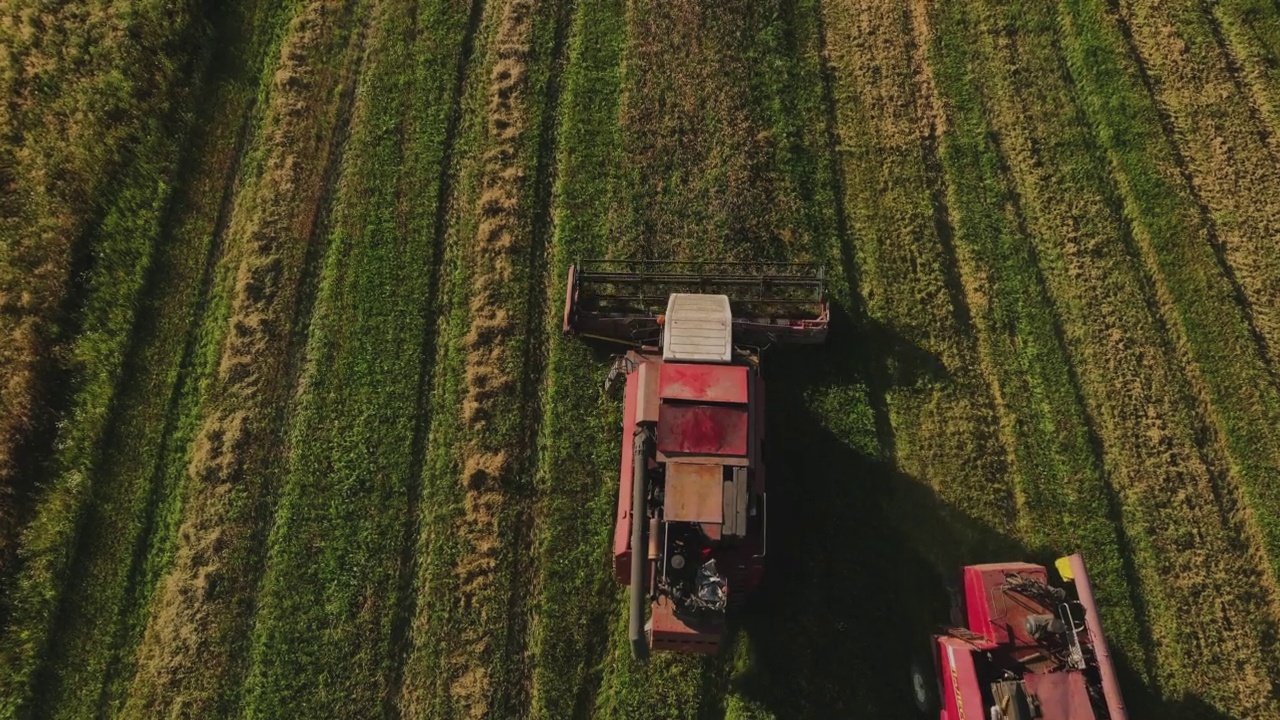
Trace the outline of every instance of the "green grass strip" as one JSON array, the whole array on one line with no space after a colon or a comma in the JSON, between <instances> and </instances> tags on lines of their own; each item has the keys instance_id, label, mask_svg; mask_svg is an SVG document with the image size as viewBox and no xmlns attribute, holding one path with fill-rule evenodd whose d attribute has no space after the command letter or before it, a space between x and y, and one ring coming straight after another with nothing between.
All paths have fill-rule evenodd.
<instances>
[{"instance_id":1,"label":"green grass strip","mask_svg":"<svg viewBox=\"0 0 1280 720\"><path fill-rule=\"evenodd\" d=\"M1155 280L1158 296L1172 307L1187 351L1202 375L1213 422L1221 429L1233 475L1238 476L1251 516L1260 533L1273 579L1280 570L1280 486L1271 479L1278 458L1276 428L1280 427L1280 399L1230 287L1216 261L1204 221L1187 186L1167 170L1178 166L1173 147L1163 132L1158 108L1142 85L1138 68L1124 50L1126 43L1112 15L1102 0L1065 0L1058 5L1067 60L1086 114L1105 151L1119 188L1123 209Z\"/></svg>"},{"instance_id":2,"label":"green grass strip","mask_svg":"<svg viewBox=\"0 0 1280 720\"><path fill-rule=\"evenodd\" d=\"M1207 6L1218 23L1229 49L1238 64L1245 83L1256 88L1255 99L1261 114L1268 124L1274 147L1275 133L1280 132L1280 5L1273 0L1204 0L1203 4Z\"/></svg>"},{"instance_id":3,"label":"green grass strip","mask_svg":"<svg viewBox=\"0 0 1280 720\"><path fill-rule=\"evenodd\" d=\"M122 644L128 644L127 606L145 575L141 566L153 541L158 509L174 491L162 472L164 446L176 428L175 392L190 372L182 363L192 360L199 315L210 301L209 261L216 219L231 189L223 186L237 159L241 133L258 83L264 46L271 41L271 23L261 3L232 8L216 27L216 33L232 35L213 58L215 89L202 100L200 116L212 124L184 161L172 222L163 229L167 241L160 246L138 334L137 346L125 368L115 431L109 432L83 534L95 541L83 544L71 575L47 670L48 684L41 689L50 717L80 717L97 711L108 675Z\"/></svg>"},{"instance_id":4,"label":"green grass strip","mask_svg":"<svg viewBox=\"0 0 1280 720\"><path fill-rule=\"evenodd\" d=\"M1022 225L1025 219L998 149L993 144L983 100L974 81L977 64L968 30L971 23L962 5L940 6L931 58L950 126L940 140L941 157L946 173L948 202L954 217L956 247L966 274L986 279L986 306L974 308L974 317L987 339L984 349L1014 421L1015 454L1018 459L1017 487L1023 498L1025 543L1051 560L1051 554L1081 551L1088 557L1109 635L1117 646L1137 653L1139 632L1128 595L1128 586L1101 468L1091 446L1089 422L1061 335L1060 320L1047 293L1031 241Z\"/></svg>"},{"instance_id":5,"label":"green grass strip","mask_svg":"<svg viewBox=\"0 0 1280 720\"><path fill-rule=\"evenodd\" d=\"M467 20L467 9L405 0L388 0L377 8L336 201L334 228L327 250L309 345L305 391L289 437L294 449L273 529L255 626L246 707L248 717L372 717L395 714L389 702L397 658L393 632L400 604L399 582L403 540L415 478L415 435L434 254L437 198L458 57Z\"/></svg>"},{"instance_id":6,"label":"green grass strip","mask_svg":"<svg viewBox=\"0 0 1280 720\"><path fill-rule=\"evenodd\" d=\"M625 25L621 0L584 0L578 3L571 35L560 108L555 219L547 294L546 332L550 345L540 434L535 506L537 574L532 637L532 717L552 719L585 717L594 688L614 606L600 603L600 597L613 598L610 548L618 468L618 409L599 392L605 366L585 343L562 336L563 280L572 261L606 255L610 240L609 211L612 183L617 169L619 134L617 119Z\"/></svg>"},{"instance_id":7,"label":"green grass strip","mask_svg":"<svg viewBox=\"0 0 1280 720\"><path fill-rule=\"evenodd\" d=\"M556 92L560 45L571 4L547 1L532 8L526 51L498 46L497 40L505 9L504 3L487 3L472 42L475 48L468 65L457 146L457 179L450 190L450 207L441 266L440 325L430 406L431 424L424 463L421 529L417 542L416 607L400 705L403 714L413 717L451 717L480 711L503 717L526 710L529 667L524 652L527 641L528 528L532 494L533 445L538 417L533 399L540 386L542 297L545 268L542 247L554 158L547 134L555 129L547 104ZM483 282L493 290L497 269L477 262L482 220L481 197L502 181L488 173L501 161L507 170L518 170L511 231L510 275L495 290L495 306L512 319L512 330L495 339L499 366L486 368L502 379L504 389L485 401L486 422L468 426L461 411L467 396L468 335L472 329L471 292ZM515 112L520 130L512 166L488 155L501 147L489 126L493 71L499 56L515 52L522 69ZM468 456L502 456L496 516L480 517L487 508L467 507L468 491L462 469ZM465 588L461 578L482 576L479 590ZM481 556L493 565L482 571L468 565ZM493 536L474 537L481 526L500 528ZM493 544L478 554L477 543Z\"/></svg>"},{"instance_id":8,"label":"green grass strip","mask_svg":"<svg viewBox=\"0 0 1280 720\"><path fill-rule=\"evenodd\" d=\"M190 15L162 16L170 25L161 36L166 43L185 36L193 68L191 78L172 73L173 86L159 85L153 103L139 103L125 124L139 137L103 204L102 221L91 231L92 266L86 284L80 331L70 345L70 375L75 388L70 408L61 422L54 452L32 521L22 535L19 572L8 595L8 627L0 643L0 717L17 717L29 701L35 674L44 658L94 487L94 477L111 420L119 381L132 341L136 316L168 209L181 141L185 136L193 94L201 87L203 43L195 30L197 19ZM161 21L156 9L138 8L138 27L151 33ZM166 62L181 66L181 57Z\"/></svg>"}]
</instances>

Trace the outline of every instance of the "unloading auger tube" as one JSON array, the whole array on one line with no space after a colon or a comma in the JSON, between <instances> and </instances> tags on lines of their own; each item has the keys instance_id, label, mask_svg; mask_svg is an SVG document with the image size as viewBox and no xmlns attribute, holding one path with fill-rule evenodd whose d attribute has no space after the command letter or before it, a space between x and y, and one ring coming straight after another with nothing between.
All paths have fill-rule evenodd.
<instances>
[{"instance_id":1,"label":"unloading auger tube","mask_svg":"<svg viewBox=\"0 0 1280 720\"><path fill-rule=\"evenodd\" d=\"M633 446L633 493L631 509L631 545L629 635L633 657L638 660L646 660L648 656L648 644L644 629L646 589L644 573L647 556L639 550L644 546L644 537L647 512L648 461L653 450L653 437L651 428L647 424L637 426Z\"/></svg>"},{"instance_id":2,"label":"unloading auger tube","mask_svg":"<svg viewBox=\"0 0 1280 720\"><path fill-rule=\"evenodd\" d=\"M661 331L663 315L671 294L683 293L727 295L732 307L734 343L761 348L776 342L815 344L824 342L830 315L825 289L825 271L822 265L803 263L765 262L754 263L645 260L585 260L572 264L568 272L563 323L563 332L638 345L655 343Z\"/></svg>"}]
</instances>

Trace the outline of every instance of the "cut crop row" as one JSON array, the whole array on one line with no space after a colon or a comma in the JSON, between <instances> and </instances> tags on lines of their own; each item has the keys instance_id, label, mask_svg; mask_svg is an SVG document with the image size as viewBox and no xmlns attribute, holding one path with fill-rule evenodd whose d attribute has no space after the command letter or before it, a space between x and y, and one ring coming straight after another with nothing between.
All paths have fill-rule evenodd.
<instances>
[{"instance_id":1,"label":"cut crop row","mask_svg":"<svg viewBox=\"0 0 1280 720\"><path fill-rule=\"evenodd\" d=\"M953 296L963 300L964 313L971 317L983 374L996 406L1001 437L1004 441L1016 516L1001 523L985 515L964 496L981 487L963 483L965 474L950 480L960 484L942 497L945 534L928 539L933 557L947 546L945 574L955 573L960 562L1011 560L1019 556L1051 560L1055 553L1082 551L1088 556L1107 610L1107 624L1116 645L1137 654L1140 631L1126 587L1126 578L1100 462L1094 454L1091 429L1060 334L1059 322L1023 227L1021 214L996 148L989 143L986 109L972 84L964 21L955 7L918 3L898 23L915 38L920 123L928 123L919 147L926 169L940 174L915 193L932 193L937 231L953 246L942 260L948 273L955 273ZM951 396L950 402L971 402L989 392L972 379L963 396ZM970 425L970 433L987 434L996 428ZM914 449L897 441L899 456Z\"/></svg>"},{"instance_id":2,"label":"cut crop row","mask_svg":"<svg viewBox=\"0 0 1280 720\"><path fill-rule=\"evenodd\" d=\"M236 269L226 332L189 461L183 511L171 568L160 581L138 652L138 669L129 686L123 714L149 717L178 711L200 716L228 715L238 706L248 643L246 629L262 562L263 532L277 491L271 480L280 473L284 410L293 384L294 326L304 305L305 268L323 229L328 184L341 152L341 127L360 58L360 3L326 0L299 7L283 40L266 107L261 147L261 173L247 179L229 221L233 242L244 245L232 260Z\"/></svg>"},{"instance_id":3,"label":"cut crop row","mask_svg":"<svg viewBox=\"0 0 1280 720\"><path fill-rule=\"evenodd\" d=\"M18 715L29 699L36 672L45 656L78 545L92 540L81 535L103 446L110 430L119 381L134 338L136 318L167 216L182 143L208 60L194 10L139 7L131 20L40 15L31 8L12 9L26 20L6 24L9 57L23 67L8 67L4 83L10 94L5 132L22 138L22 146L0 148L10 154L13 196L24 199L0 217L0 321L5 338L0 356L0 518L0 579L5 580L4 621L9 628L0 641L0 716ZM126 25L136 37L100 57L101 66L51 60L57 49L43 44L60 33L87 42L105 28L97 23ZM21 446L28 471L39 467L46 477L31 500L31 524L24 526L13 485L17 465L10 453ZM62 409L50 458L27 436L36 406ZM63 398L42 394L40 384L56 375ZM16 576L7 578L15 549L10 543L21 530ZM45 98L40 91L66 84L63 94ZM140 62L137 55L166 54L163 60ZM33 37L33 29L45 22L49 36ZM116 117L83 108L112 108ZM73 277L72 265L80 263L83 276ZM64 313L74 305L74 319Z\"/></svg>"},{"instance_id":4,"label":"cut crop row","mask_svg":"<svg viewBox=\"0 0 1280 720\"><path fill-rule=\"evenodd\" d=\"M1222 258L1225 271L1239 287L1246 310L1260 339L1263 353L1273 367L1280 363L1280 147L1267 142L1265 127L1233 69L1231 60L1212 32L1210 17L1202 11L1200 0L1172 0L1168 2L1120 1L1117 19L1139 71L1165 116L1167 131L1176 146L1179 170L1186 176L1198 201L1203 204L1212 242Z\"/></svg>"},{"instance_id":5,"label":"cut crop row","mask_svg":"<svg viewBox=\"0 0 1280 720\"><path fill-rule=\"evenodd\" d=\"M0 185L6 189L0 199L0 485L0 580L11 574L19 535L33 510L34 476L84 471L101 432L165 205L194 85L198 87L203 55L199 11L190 3L173 4L143 1L92 8L25 2L7 3L0 14ZM47 514L34 531L29 555L44 556L63 541L47 537L74 518L52 519ZM59 455L52 471L42 467L52 450ZM60 574L54 567L31 572ZM29 601L14 597L15 606Z\"/></svg>"},{"instance_id":6,"label":"cut crop row","mask_svg":"<svg viewBox=\"0 0 1280 720\"><path fill-rule=\"evenodd\" d=\"M1156 300L1176 348L1190 359L1186 364L1200 413L1208 421L1209 435L1198 441L1211 451L1218 436L1234 483L1217 484L1214 489L1227 521L1242 529L1251 566L1264 569L1265 587L1273 587L1280 536L1276 515L1280 500L1269 478L1277 460L1275 431L1280 403L1271 375L1251 335L1246 314L1218 264L1209 241L1213 232L1184 176L1169 172L1179 162L1154 100L1143 85L1141 73L1129 51L1122 28L1103 3L1083 0L1061 3L1059 13L1068 63L1081 103L1115 178L1123 214L1130 222L1133 240L1150 276ZM1266 702L1265 696L1248 702Z\"/></svg>"},{"instance_id":7,"label":"cut crop row","mask_svg":"<svg viewBox=\"0 0 1280 720\"><path fill-rule=\"evenodd\" d=\"M101 464L87 474L92 498L72 560L74 564L54 626L53 639L37 692L48 717L81 717L113 704L119 696L104 689L111 676L127 675L139 625L136 617L157 574L151 558L157 529L174 500L181 472L168 471L166 453L178 430L182 388L195 395L196 376L212 367L207 352L200 353L200 314L211 305L223 306L214 290L214 263L223 250L220 231L249 131L264 50L275 35L265 2L229 8L213 28L221 42L211 59L215 70L197 116L201 125L191 150L185 156L173 206L161 230L163 237L148 284L133 347L120 380L120 398L104 441Z\"/></svg>"},{"instance_id":8,"label":"cut crop row","mask_svg":"<svg viewBox=\"0 0 1280 720\"><path fill-rule=\"evenodd\" d=\"M526 661L531 496L543 344L541 340L549 179L553 164L554 108L561 48L570 3L511 0L485 6L477 36L477 55L468 69L458 150L458 181L452 195L441 282L441 312L446 315L440 336L424 478L423 507L433 508L421 521L416 608L400 711L412 717L443 714L470 717L515 715L527 708L529 668Z\"/></svg>"},{"instance_id":9,"label":"cut crop row","mask_svg":"<svg viewBox=\"0 0 1280 720\"><path fill-rule=\"evenodd\" d=\"M333 225L326 248L296 412L289 431L290 456L268 546L267 567L258 598L245 710L249 716L365 717L392 716L403 632L401 564L406 562L426 418L420 416L420 390L429 370L425 357L433 338L430 325L442 165L448 162L451 118L457 111L456 69L468 29L468 7L419 4L416 0L383 0L373 9L367 50L336 192Z\"/></svg>"},{"instance_id":10,"label":"cut crop row","mask_svg":"<svg viewBox=\"0 0 1280 720\"><path fill-rule=\"evenodd\" d=\"M1113 200L1114 193L1084 117L1072 95L1056 39L1056 17L1030 7L995 8L980 3L959 22L974 29L968 36L972 66L1003 69L984 73L980 85L1002 163L1008 167L1010 184L1024 214L1025 229L1061 324L1064 343L1075 362L1077 381L1098 435L1097 445L1119 502L1119 512L1148 613L1144 639L1157 663L1152 679L1184 678L1183 684L1231 697L1228 707L1245 708L1261 690L1246 674L1208 672L1225 646L1236 648L1228 654L1266 665L1269 650L1258 639L1274 636L1275 614L1262 578L1244 557L1236 539L1238 518L1226 517L1215 496L1228 470L1203 423L1177 354ZM1220 621L1206 619L1186 635L1181 620L1206 596L1218 597L1223 606Z\"/></svg>"},{"instance_id":11,"label":"cut crop row","mask_svg":"<svg viewBox=\"0 0 1280 720\"><path fill-rule=\"evenodd\" d=\"M1272 0L1227 0L1215 2L1203 2L1202 7L1213 16L1210 30L1231 60L1231 69L1238 82L1248 93L1264 124L1264 140L1269 143L1274 151L1280 151L1280 6Z\"/></svg>"},{"instance_id":12,"label":"cut crop row","mask_svg":"<svg viewBox=\"0 0 1280 720\"><path fill-rule=\"evenodd\" d=\"M957 271L936 152L940 118L934 117L927 39L914 36L908 7L894 2L865 2L847 6L833 2L826 13L828 58L833 74L834 106L847 215L867 314L868 342L876 359L877 382L884 387L887 424L881 431L887 452L895 455L899 470L997 532L1013 534L1016 513L1010 481L1011 459L1004 445L995 399L987 384L970 315L970 302ZM947 567L971 553L976 537L957 543L938 543L921 537L925 552L938 552L937 565Z\"/></svg>"}]
</instances>

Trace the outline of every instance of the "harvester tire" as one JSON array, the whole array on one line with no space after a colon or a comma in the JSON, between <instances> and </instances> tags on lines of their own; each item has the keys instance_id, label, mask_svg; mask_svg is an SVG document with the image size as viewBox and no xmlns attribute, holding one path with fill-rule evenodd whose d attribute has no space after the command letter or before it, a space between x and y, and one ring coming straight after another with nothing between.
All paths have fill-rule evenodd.
<instances>
[{"instance_id":1,"label":"harvester tire","mask_svg":"<svg viewBox=\"0 0 1280 720\"><path fill-rule=\"evenodd\" d=\"M911 661L910 674L910 683L912 699L922 716L936 718L939 710L937 680L931 663L926 659L918 655Z\"/></svg>"},{"instance_id":2,"label":"harvester tire","mask_svg":"<svg viewBox=\"0 0 1280 720\"><path fill-rule=\"evenodd\" d=\"M967 620L965 613L963 595L960 588L956 585L948 584L946 588L949 602L949 616L950 624L954 627L965 627Z\"/></svg>"}]
</instances>

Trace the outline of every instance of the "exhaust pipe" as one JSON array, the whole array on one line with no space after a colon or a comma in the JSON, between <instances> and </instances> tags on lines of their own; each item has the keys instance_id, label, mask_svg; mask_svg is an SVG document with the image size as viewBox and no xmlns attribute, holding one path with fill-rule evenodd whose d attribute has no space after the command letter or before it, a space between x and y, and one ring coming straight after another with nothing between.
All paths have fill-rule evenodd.
<instances>
[{"instance_id":1,"label":"exhaust pipe","mask_svg":"<svg viewBox=\"0 0 1280 720\"><path fill-rule=\"evenodd\" d=\"M648 459L650 454L651 436L647 428L637 428L633 441L633 462L631 518L631 565L629 635L634 659L644 661L648 656L648 643L644 631L644 601L647 593L644 580L646 559L645 546L645 529L648 474Z\"/></svg>"},{"instance_id":2,"label":"exhaust pipe","mask_svg":"<svg viewBox=\"0 0 1280 720\"><path fill-rule=\"evenodd\" d=\"M1097 662L1105 700L1111 720L1127 720L1127 713L1121 693L1118 680L1109 649L1102 630L1099 612L1091 582L1080 554L1074 554L1068 557L1069 567L1073 575L1078 597L1085 612L1085 622L1093 647Z\"/></svg>"}]
</instances>

